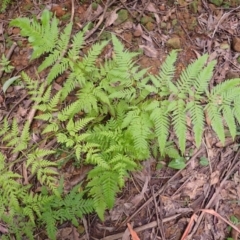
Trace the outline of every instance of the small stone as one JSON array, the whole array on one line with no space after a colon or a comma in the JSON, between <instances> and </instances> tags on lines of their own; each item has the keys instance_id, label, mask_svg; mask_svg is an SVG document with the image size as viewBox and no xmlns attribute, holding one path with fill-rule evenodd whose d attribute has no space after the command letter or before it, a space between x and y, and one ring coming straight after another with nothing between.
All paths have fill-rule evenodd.
<instances>
[{"instance_id":1,"label":"small stone","mask_svg":"<svg viewBox=\"0 0 240 240\"><path fill-rule=\"evenodd\" d=\"M153 22L153 19L152 18L148 16L145 16L141 18L141 23L145 25L149 22Z\"/></svg>"},{"instance_id":2,"label":"small stone","mask_svg":"<svg viewBox=\"0 0 240 240\"><path fill-rule=\"evenodd\" d=\"M133 36L138 37L140 37L142 35L142 31L138 29L137 29L133 32Z\"/></svg>"},{"instance_id":3,"label":"small stone","mask_svg":"<svg viewBox=\"0 0 240 240\"><path fill-rule=\"evenodd\" d=\"M155 26L152 22L148 22L146 25L146 29L149 31L152 31L155 27Z\"/></svg>"},{"instance_id":4,"label":"small stone","mask_svg":"<svg viewBox=\"0 0 240 240\"><path fill-rule=\"evenodd\" d=\"M234 51L239 52L240 52L240 38L236 37L233 37L232 46Z\"/></svg>"},{"instance_id":5,"label":"small stone","mask_svg":"<svg viewBox=\"0 0 240 240\"><path fill-rule=\"evenodd\" d=\"M173 37L169 39L166 43L168 47L175 49L180 49L181 47L181 42L179 37Z\"/></svg>"}]
</instances>

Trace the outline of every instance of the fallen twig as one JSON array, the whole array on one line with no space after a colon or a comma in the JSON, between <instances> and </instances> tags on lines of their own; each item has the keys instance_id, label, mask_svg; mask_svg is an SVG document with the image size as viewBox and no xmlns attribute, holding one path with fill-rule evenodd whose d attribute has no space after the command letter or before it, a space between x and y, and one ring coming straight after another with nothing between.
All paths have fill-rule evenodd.
<instances>
[{"instance_id":1,"label":"fallen twig","mask_svg":"<svg viewBox=\"0 0 240 240\"><path fill-rule=\"evenodd\" d=\"M98 22L94 28L88 32L84 38L84 40L88 39L99 27L102 23L106 15L107 9L116 1L114 0L110 3L109 4L110 0L107 0L106 4L105 5L103 13L100 17Z\"/></svg>"},{"instance_id":2,"label":"fallen twig","mask_svg":"<svg viewBox=\"0 0 240 240\"><path fill-rule=\"evenodd\" d=\"M233 172L239 165L238 160L239 162L238 156L239 158L240 151L239 149L235 156L230 169L231 169L226 175L225 177L220 184L220 185L216 190L212 197L206 206L205 209L208 209L212 207L212 205L219 194L224 184L229 177ZM202 212L198 218L198 219L191 233L188 237L190 239L192 239L193 234L196 232L201 222L204 215L204 212Z\"/></svg>"},{"instance_id":3,"label":"fallen twig","mask_svg":"<svg viewBox=\"0 0 240 240\"><path fill-rule=\"evenodd\" d=\"M157 221L153 221L153 222L147 224L140 227L134 228L134 231L137 232L143 231L147 229L156 227L158 226ZM113 235L102 238L101 240L113 240L121 238L123 236L124 232L123 232L121 233L120 233ZM162 222L165 223L177 218L178 217L182 214L176 214L176 215L166 218L162 219Z\"/></svg>"},{"instance_id":4,"label":"fallen twig","mask_svg":"<svg viewBox=\"0 0 240 240\"><path fill-rule=\"evenodd\" d=\"M164 186L155 193L154 196L156 197L162 193L166 188L169 183L170 182L174 180L183 170L182 168L181 170L180 170L168 180L168 182L164 184ZM125 224L131 220L136 214L150 203L153 201L153 196L147 200L140 208L122 223L121 225ZM187 166L194 160L205 150L204 148L200 148L192 157L187 163L186 166Z\"/></svg>"}]
</instances>

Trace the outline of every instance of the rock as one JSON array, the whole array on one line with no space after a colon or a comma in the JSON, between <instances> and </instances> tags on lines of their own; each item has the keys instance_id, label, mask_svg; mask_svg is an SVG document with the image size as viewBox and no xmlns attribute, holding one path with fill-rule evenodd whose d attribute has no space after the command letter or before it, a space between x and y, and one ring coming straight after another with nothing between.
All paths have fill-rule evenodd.
<instances>
[{"instance_id":1,"label":"rock","mask_svg":"<svg viewBox=\"0 0 240 240\"><path fill-rule=\"evenodd\" d=\"M236 37L233 37L232 46L234 51L239 52L240 52L240 38Z\"/></svg>"},{"instance_id":2,"label":"rock","mask_svg":"<svg viewBox=\"0 0 240 240\"><path fill-rule=\"evenodd\" d=\"M180 49L181 47L181 42L179 37L173 37L169 39L166 43L167 46L174 49Z\"/></svg>"},{"instance_id":3,"label":"rock","mask_svg":"<svg viewBox=\"0 0 240 240\"><path fill-rule=\"evenodd\" d=\"M155 28L155 24L151 23L153 22L148 22L146 25L146 29L149 31L151 31Z\"/></svg>"},{"instance_id":4,"label":"rock","mask_svg":"<svg viewBox=\"0 0 240 240\"><path fill-rule=\"evenodd\" d=\"M153 18L152 18L148 16L145 16L141 18L141 22L144 26L145 25L150 22L153 22Z\"/></svg>"}]
</instances>

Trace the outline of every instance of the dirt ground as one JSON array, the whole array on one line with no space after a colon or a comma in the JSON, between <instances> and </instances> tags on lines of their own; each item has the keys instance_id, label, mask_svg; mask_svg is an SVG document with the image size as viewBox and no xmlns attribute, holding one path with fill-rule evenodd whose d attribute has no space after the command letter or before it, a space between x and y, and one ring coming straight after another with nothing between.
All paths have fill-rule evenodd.
<instances>
[{"instance_id":1,"label":"dirt ground","mask_svg":"<svg viewBox=\"0 0 240 240\"><path fill-rule=\"evenodd\" d=\"M140 239L144 240L151 239L175 240L182 239L199 240L238 239L238 232L231 227L226 221L239 225L240 217L240 184L239 147L238 140L227 139L225 146L222 146L210 128L206 127L202 147L197 150L192 143L192 136L188 136L189 140L185 157L189 159L185 169L177 171L167 167L169 159L149 159L143 163L142 170L132 174L121 194L118 195L114 208L106 213L105 221L101 222L96 215L85 216L77 229L68 223L64 223L58 227L58 239L102 239L106 240L121 239L130 239L127 223L130 223ZM74 31L80 31L88 22L92 22L93 31L86 41L87 49L95 42L108 38L110 33L115 33L129 50L136 51L140 49L143 53L136 61L142 67L149 68L150 73L157 73L162 62L172 49L180 49L177 64L177 72L181 71L196 58L205 53L210 55L209 60L217 59L217 64L211 84L213 86L227 79L240 77L240 1L234 0L223 1L191 0L118 0L106 1L74 0ZM5 13L0 14L0 52L7 55L15 41L17 45L9 56L14 69L10 76L16 76L24 69L29 75L35 72L34 63L29 61L32 50L27 41L19 35L19 29L8 26L10 20L17 17L32 16L39 17L44 8L51 9L61 20L63 26L70 21L72 1L16 0ZM0 93L0 119L9 114L9 119L18 113L24 118L28 103L26 99L22 99L26 92L16 86L10 86L6 94ZM65 166L65 180L69 187L82 180L89 169L85 167L76 170L73 166ZM9 78L10 74L4 73L0 86ZM60 76L55 82L61 85L64 81L64 76ZM78 236L73 233L77 230ZM39 235L37 239L43 239ZM203 163L207 160L208 164Z\"/></svg>"}]
</instances>

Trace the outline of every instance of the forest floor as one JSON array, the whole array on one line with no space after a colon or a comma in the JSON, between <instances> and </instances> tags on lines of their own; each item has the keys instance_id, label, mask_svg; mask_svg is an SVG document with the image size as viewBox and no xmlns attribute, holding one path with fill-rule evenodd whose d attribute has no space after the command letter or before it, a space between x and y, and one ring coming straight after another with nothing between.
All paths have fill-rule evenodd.
<instances>
[{"instance_id":1,"label":"forest floor","mask_svg":"<svg viewBox=\"0 0 240 240\"><path fill-rule=\"evenodd\" d=\"M239 143L229 138L223 147L210 128L206 127L201 148L196 150L190 135L185 158L189 159L185 169L177 171L168 167L168 159L150 159L144 162L142 170L138 172L132 173L124 188L117 198L114 208L106 213L105 221L101 222L96 215L85 216L78 229L78 237L74 232L73 227L67 222L58 227L58 239L130 239L127 224L129 222L142 240L153 239L193 239L197 240L226 239L238 240L238 232L231 228L223 219L236 224L240 221L240 186ZM110 33L116 34L128 50L133 51L141 49L143 53L138 57L137 62L140 66L147 68L153 74L158 73L161 64L171 49L180 49L177 62L177 72L181 72L190 63L204 53L209 53L209 60L218 60L211 83L211 87L227 79L240 77L240 6L240 2L232 0L225 1L215 0L211 2L206 0L118 0L106 1L74 0L74 30L80 29L90 21L93 25L94 32L86 39L86 51L94 43L104 39L108 39ZM52 10L63 23L68 23L72 13L72 1L44 0L18 0L7 9L6 13L0 14L0 53L9 54L9 58L14 68L10 75L4 72L0 86L11 76L18 75L23 69L30 73L34 73L34 64L30 61L31 47L19 34L19 29L9 27L10 20L17 17L39 17L45 8ZM29 110L28 99L22 99L23 95L16 84L8 88L6 94L0 93L0 120L9 113L9 119L18 114L23 120ZM63 171L65 180L70 187L81 181L89 170L85 165L78 169L68 164ZM64 81L64 76L60 76L55 83L61 85ZM13 42L18 43L11 50Z\"/></svg>"}]
</instances>

